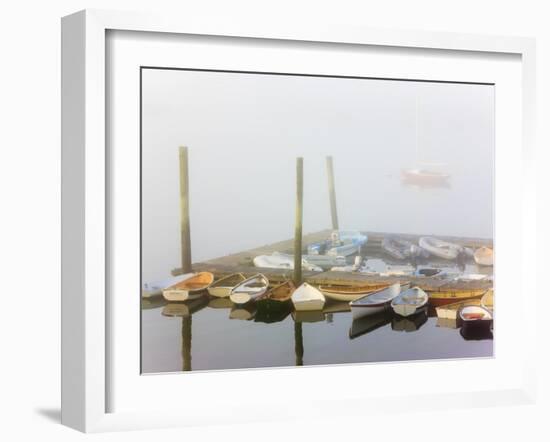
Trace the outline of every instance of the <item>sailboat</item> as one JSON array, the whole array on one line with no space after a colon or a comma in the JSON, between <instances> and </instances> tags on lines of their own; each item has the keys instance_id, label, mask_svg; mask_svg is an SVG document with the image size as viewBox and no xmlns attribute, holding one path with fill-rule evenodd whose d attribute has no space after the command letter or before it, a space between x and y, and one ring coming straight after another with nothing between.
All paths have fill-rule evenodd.
<instances>
[{"instance_id":1,"label":"sailboat","mask_svg":"<svg viewBox=\"0 0 550 442\"><path fill-rule=\"evenodd\" d=\"M402 183L425 188L434 187L449 187L449 182L448 182L450 175L440 171L445 165L441 163L428 163L419 161L420 156L419 152L418 131L418 94L415 101L415 135L416 157L417 166L412 168L402 169L401 172Z\"/></svg>"}]
</instances>

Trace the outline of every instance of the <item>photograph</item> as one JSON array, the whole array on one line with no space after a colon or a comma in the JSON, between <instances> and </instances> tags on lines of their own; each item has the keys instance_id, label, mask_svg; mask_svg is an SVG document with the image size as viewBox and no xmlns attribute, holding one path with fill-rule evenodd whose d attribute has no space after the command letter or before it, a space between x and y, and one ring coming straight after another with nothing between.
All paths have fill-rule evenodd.
<instances>
[{"instance_id":1,"label":"photograph","mask_svg":"<svg viewBox=\"0 0 550 442\"><path fill-rule=\"evenodd\" d=\"M240 71L144 66L140 67L140 222L141 277L140 310L141 374L477 358L494 357L494 250L495 84L331 75L316 73Z\"/></svg>"}]
</instances>

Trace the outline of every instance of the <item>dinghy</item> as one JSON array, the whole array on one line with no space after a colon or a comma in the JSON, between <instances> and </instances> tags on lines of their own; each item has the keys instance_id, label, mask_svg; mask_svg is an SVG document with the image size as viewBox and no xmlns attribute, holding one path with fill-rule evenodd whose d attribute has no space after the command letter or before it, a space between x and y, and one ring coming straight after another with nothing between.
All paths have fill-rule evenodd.
<instances>
[{"instance_id":1,"label":"dinghy","mask_svg":"<svg viewBox=\"0 0 550 442\"><path fill-rule=\"evenodd\" d=\"M413 243L409 241L392 236L387 236L383 239L381 247L384 251L391 256L396 259L403 260L410 256L411 256L411 250L413 246Z\"/></svg>"},{"instance_id":2,"label":"dinghy","mask_svg":"<svg viewBox=\"0 0 550 442\"><path fill-rule=\"evenodd\" d=\"M386 277L389 276L397 276L412 275L414 271L414 267L407 265L389 265L384 261L380 259L367 259L363 264L363 265L360 269L361 273Z\"/></svg>"},{"instance_id":3,"label":"dinghy","mask_svg":"<svg viewBox=\"0 0 550 442\"><path fill-rule=\"evenodd\" d=\"M336 266L343 266L347 265L345 256L335 256L321 255L309 254L302 257L310 265L319 267L323 269L329 269Z\"/></svg>"},{"instance_id":4,"label":"dinghy","mask_svg":"<svg viewBox=\"0 0 550 442\"><path fill-rule=\"evenodd\" d=\"M294 270L294 257L291 255L285 254L278 252L273 252L272 255L262 255L256 256L253 260L254 266L262 268L270 268ZM324 270L323 269L306 261L306 260L302 258L302 266L303 270L320 272Z\"/></svg>"},{"instance_id":5,"label":"dinghy","mask_svg":"<svg viewBox=\"0 0 550 442\"><path fill-rule=\"evenodd\" d=\"M359 255L355 257L354 264L352 265L348 265L332 267L330 270L333 271L350 272L354 272L358 271L361 266L362 259L363 258Z\"/></svg>"},{"instance_id":6,"label":"dinghy","mask_svg":"<svg viewBox=\"0 0 550 442\"><path fill-rule=\"evenodd\" d=\"M356 319L369 315L387 310L393 300L404 290L408 289L409 283L403 284L396 283L384 288L383 288L359 298L351 302L350 303L353 318Z\"/></svg>"},{"instance_id":7,"label":"dinghy","mask_svg":"<svg viewBox=\"0 0 550 442\"><path fill-rule=\"evenodd\" d=\"M320 285L319 289L325 297L337 301L345 301L349 302L363 297L369 294L388 287L388 283L374 283L370 284L365 284L358 286L351 286L331 284L329 285Z\"/></svg>"},{"instance_id":8,"label":"dinghy","mask_svg":"<svg viewBox=\"0 0 550 442\"><path fill-rule=\"evenodd\" d=\"M153 282L143 283L142 288L142 298L147 298L162 295L162 291L180 282L193 276L193 273L189 273Z\"/></svg>"},{"instance_id":9,"label":"dinghy","mask_svg":"<svg viewBox=\"0 0 550 442\"><path fill-rule=\"evenodd\" d=\"M243 282L247 278L241 273L233 273L218 280L213 283L208 289L209 294L212 296L222 298L228 297L233 289L238 285Z\"/></svg>"},{"instance_id":10,"label":"dinghy","mask_svg":"<svg viewBox=\"0 0 550 442\"><path fill-rule=\"evenodd\" d=\"M428 289L429 303L434 307L436 307L468 300L476 299L480 299L486 291L488 289L462 289L453 287L451 284L446 284L436 289Z\"/></svg>"},{"instance_id":11,"label":"dinghy","mask_svg":"<svg viewBox=\"0 0 550 442\"><path fill-rule=\"evenodd\" d=\"M259 311L266 312L285 310L290 311L292 305L291 300L291 296L295 289L295 284L291 281L286 281L268 290L256 299L256 303Z\"/></svg>"},{"instance_id":12,"label":"dinghy","mask_svg":"<svg viewBox=\"0 0 550 442\"><path fill-rule=\"evenodd\" d=\"M418 287L413 287L402 292L395 298L391 302L391 306L394 312L399 315L405 317L413 315L421 311L427 307L428 301L428 295L423 290Z\"/></svg>"},{"instance_id":13,"label":"dinghy","mask_svg":"<svg viewBox=\"0 0 550 442\"><path fill-rule=\"evenodd\" d=\"M475 262L479 265L486 266L492 266L493 264L493 250L490 248L486 247L482 247L477 249L474 253L474 258Z\"/></svg>"},{"instance_id":14,"label":"dinghy","mask_svg":"<svg viewBox=\"0 0 550 442\"><path fill-rule=\"evenodd\" d=\"M490 289L482 296L481 301L481 306L490 311L491 312L493 312L494 304L494 289Z\"/></svg>"},{"instance_id":15,"label":"dinghy","mask_svg":"<svg viewBox=\"0 0 550 442\"><path fill-rule=\"evenodd\" d=\"M267 291L269 284L268 279L262 274L257 274L247 279L232 289L229 297L234 304L241 305L254 300L262 295Z\"/></svg>"},{"instance_id":16,"label":"dinghy","mask_svg":"<svg viewBox=\"0 0 550 442\"><path fill-rule=\"evenodd\" d=\"M358 253L360 249L360 245L359 245L351 243L349 244L345 244L340 246L332 247L326 252L327 255L332 256L349 256Z\"/></svg>"},{"instance_id":17,"label":"dinghy","mask_svg":"<svg viewBox=\"0 0 550 442\"><path fill-rule=\"evenodd\" d=\"M162 292L165 299L169 301L184 301L194 299L205 294L205 290L211 285L214 279L214 275L209 272L199 272L184 280L169 287Z\"/></svg>"},{"instance_id":18,"label":"dinghy","mask_svg":"<svg viewBox=\"0 0 550 442\"><path fill-rule=\"evenodd\" d=\"M305 282L297 288L292 294L291 297L294 307L296 311L307 311L322 310L325 303L325 298L323 295L323 293L316 288Z\"/></svg>"},{"instance_id":19,"label":"dinghy","mask_svg":"<svg viewBox=\"0 0 550 442\"><path fill-rule=\"evenodd\" d=\"M489 331L492 325L493 317L489 310L480 306L464 306L459 311L459 317L462 323L462 329L466 332L482 332Z\"/></svg>"},{"instance_id":20,"label":"dinghy","mask_svg":"<svg viewBox=\"0 0 550 442\"><path fill-rule=\"evenodd\" d=\"M432 237L421 237L419 240L419 246L433 255L444 259L451 260L456 259L463 249L462 246L458 245L448 242Z\"/></svg>"}]
</instances>

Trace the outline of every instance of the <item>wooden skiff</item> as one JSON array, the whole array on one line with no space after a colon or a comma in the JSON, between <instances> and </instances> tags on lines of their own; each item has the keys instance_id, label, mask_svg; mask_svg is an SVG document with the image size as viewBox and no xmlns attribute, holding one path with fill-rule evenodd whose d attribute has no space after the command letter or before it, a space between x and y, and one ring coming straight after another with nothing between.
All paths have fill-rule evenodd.
<instances>
[{"instance_id":1,"label":"wooden skiff","mask_svg":"<svg viewBox=\"0 0 550 442\"><path fill-rule=\"evenodd\" d=\"M188 278L169 287L162 292L165 299L169 301L184 301L194 299L203 295L205 290L212 284L214 277L212 273L208 272L199 272Z\"/></svg>"},{"instance_id":2,"label":"wooden skiff","mask_svg":"<svg viewBox=\"0 0 550 442\"><path fill-rule=\"evenodd\" d=\"M348 302L356 300L376 291L387 288L390 285L386 283L374 283L358 286L332 285L320 285L319 289L326 298L338 301L346 301Z\"/></svg>"},{"instance_id":3,"label":"wooden skiff","mask_svg":"<svg viewBox=\"0 0 550 442\"><path fill-rule=\"evenodd\" d=\"M449 304L475 299L480 299L486 291L486 289L458 289L443 286L435 290L428 291L429 301L433 307L437 307Z\"/></svg>"},{"instance_id":4,"label":"wooden skiff","mask_svg":"<svg viewBox=\"0 0 550 442\"><path fill-rule=\"evenodd\" d=\"M209 294L212 296L221 298L228 297L231 293L234 288L241 283L247 279L242 273L233 273L218 280L213 283L208 289Z\"/></svg>"},{"instance_id":5,"label":"wooden skiff","mask_svg":"<svg viewBox=\"0 0 550 442\"><path fill-rule=\"evenodd\" d=\"M493 312L494 304L494 289L490 289L482 296L481 301L481 306L485 308L491 312Z\"/></svg>"}]
</instances>

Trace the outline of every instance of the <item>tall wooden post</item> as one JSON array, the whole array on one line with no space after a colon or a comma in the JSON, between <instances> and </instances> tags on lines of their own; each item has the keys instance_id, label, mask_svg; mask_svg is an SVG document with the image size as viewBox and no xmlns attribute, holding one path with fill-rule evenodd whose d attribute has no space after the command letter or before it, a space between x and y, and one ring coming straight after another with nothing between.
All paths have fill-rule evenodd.
<instances>
[{"instance_id":1,"label":"tall wooden post","mask_svg":"<svg viewBox=\"0 0 550 442\"><path fill-rule=\"evenodd\" d=\"M303 158L298 156L296 163L296 197L295 220L294 256L294 282L298 287L302 282L302 227L303 205Z\"/></svg>"},{"instance_id":2,"label":"tall wooden post","mask_svg":"<svg viewBox=\"0 0 550 442\"><path fill-rule=\"evenodd\" d=\"M331 209L332 229L337 230L339 229L338 222L337 210L336 201L335 184L333 166L333 161L332 156L326 156L326 163L328 179L329 193L329 197Z\"/></svg>"},{"instance_id":3,"label":"tall wooden post","mask_svg":"<svg viewBox=\"0 0 550 442\"><path fill-rule=\"evenodd\" d=\"M188 157L188 148L182 145L179 149L180 185L180 222L181 244L181 259L182 273L189 273L192 271L191 262L191 249L190 228L189 205L189 180Z\"/></svg>"}]
</instances>

